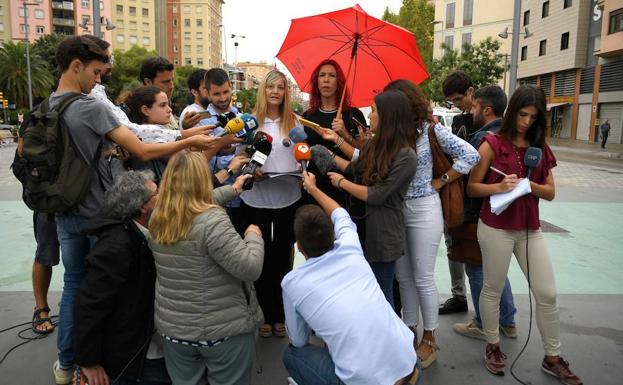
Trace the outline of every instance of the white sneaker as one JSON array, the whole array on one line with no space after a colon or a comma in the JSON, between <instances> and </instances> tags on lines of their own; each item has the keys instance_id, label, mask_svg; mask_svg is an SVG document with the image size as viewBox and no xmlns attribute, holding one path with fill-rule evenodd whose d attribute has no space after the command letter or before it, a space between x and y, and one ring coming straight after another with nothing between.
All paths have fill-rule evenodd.
<instances>
[{"instance_id":1,"label":"white sneaker","mask_svg":"<svg viewBox=\"0 0 623 385\"><path fill-rule=\"evenodd\" d=\"M477 339L486 340L485 334L481 328L477 327L473 320L468 323L457 323L453 325L454 331L460 334L468 337Z\"/></svg>"},{"instance_id":2,"label":"white sneaker","mask_svg":"<svg viewBox=\"0 0 623 385\"><path fill-rule=\"evenodd\" d=\"M287 380L288 381L287 384L290 385L299 385L290 377L288 377Z\"/></svg>"},{"instance_id":3,"label":"white sneaker","mask_svg":"<svg viewBox=\"0 0 623 385\"><path fill-rule=\"evenodd\" d=\"M58 359L53 366L53 371L55 379L56 384L61 385L67 385L71 383L73 379L74 375L74 369L61 369Z\"/></svg>"}]
</instances>

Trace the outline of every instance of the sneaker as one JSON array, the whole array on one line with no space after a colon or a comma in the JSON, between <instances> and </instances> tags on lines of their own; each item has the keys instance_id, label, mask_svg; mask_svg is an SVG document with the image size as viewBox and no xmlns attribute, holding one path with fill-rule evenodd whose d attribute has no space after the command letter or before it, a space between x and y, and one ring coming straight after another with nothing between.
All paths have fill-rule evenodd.
<instances>
[{"instance_id":1,"label":"sneaker","mask_svg":"<svg viewBox=\"0 0 623 385\"><path fill-rule=\"evenodd\" d=\"M72 369L62 369L58 360L53 364L53 371L55 379L56 384L61 385L67 385L71 383L73 379L74 375L74 371L72 367Z\"/></svg>"},{"instance_id":2,"label":"sneaker","mask_svg":"<svg viewBox=\"0 0 623 385\"><path fill-rule=\"evenodd\" d=\"M468 308L467 301L458 297L453 296L443 303L439 308L439 314L442 315L454 313L468 312Z\"/></svg>"},{"instance_id":3,"label":"sneaker","mask_svg":"<svg viewBox=\"0 0 623 385\"><path fill-rule=\"evenodd\" d=\"M502 376L504 375L506 355L501 351L499 345L487 344L485 354L485 366L489 372L493 374Z\"/></svg>"},{"instance_id":4,"label":"sneaker","mask_svg":"<svg viewBox=\"0 0 623 385\"><path fill-rule=\"evenodd\" d=\"M562 384L569 385L583 385L582 381L571 371L569 367L569 363L562 358L563 357L558 357L558 361L554 364L550 364L544 359L542 363L541 369L546 373L551 375L559 379Z\"/></svg>"},{"instance_id":5,"label":"sneaker","mask_svg":"<svg viewBox=\"0 0 623 385\"><path fill-rule=\"evenodd\" d=\"M475 338L483 340L486 340L484 331L476 325L473 320L468 323L457 323L453 325L454 331L458 333L467 337Z\"/></svg>"},{"instance_id":6,"label":"sneaker","mask_svg":"<svg viewBox=\"0 0 623 385\"><path fill-rule=\"evenodd\" d=\"M517 327L514 325L502 325L500 324L499 328L503 335L505 335L507 338L516 339L518 335L517 332Z\"/></svg>"}]
</instances>

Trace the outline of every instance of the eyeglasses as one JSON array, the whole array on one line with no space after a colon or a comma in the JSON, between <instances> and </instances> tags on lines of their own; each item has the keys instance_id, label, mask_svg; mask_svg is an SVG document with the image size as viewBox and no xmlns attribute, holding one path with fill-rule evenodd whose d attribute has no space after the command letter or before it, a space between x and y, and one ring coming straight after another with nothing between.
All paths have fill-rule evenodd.
<instances>
[{"instance_id":1,"label":"eyeglasses","mask_svg":"<svg viewBox=\"0 0 623 385\"><path fill-rule=\"evenodd\" d=\"M464 99L466 95L462 94L463 95L460 95L448 100L447 102L450 104L455 105L460 103Z\"/></svg>"}]
</instances>

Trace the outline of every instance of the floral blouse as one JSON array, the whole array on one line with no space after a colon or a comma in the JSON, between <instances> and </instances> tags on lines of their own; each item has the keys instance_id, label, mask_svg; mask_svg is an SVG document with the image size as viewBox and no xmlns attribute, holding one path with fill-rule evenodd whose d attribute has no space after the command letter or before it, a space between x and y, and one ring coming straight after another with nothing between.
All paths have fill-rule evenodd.
<instances>
[{"instance_id":1,"label":"floral blouse","mask_svg":"<svg viewBox=\"0 0 623 385\"><path fill-rule=\"evenodd\" d=\"M432 177L433 161L432 154L429 142L428 129L428 121L421 126L422 133L418 138L416 143L417 165L416 172L409 186L405 199L413 199L420 198L436 194L437 192L431 185ZM478 151L467 142L461 139L452 133L451 129L439 123L434 126L434 131L440 146L445 153L451 156L454 160L452 167L456 172L466 175L477 164L480 159Z\"/></svg>"}]
</instances>

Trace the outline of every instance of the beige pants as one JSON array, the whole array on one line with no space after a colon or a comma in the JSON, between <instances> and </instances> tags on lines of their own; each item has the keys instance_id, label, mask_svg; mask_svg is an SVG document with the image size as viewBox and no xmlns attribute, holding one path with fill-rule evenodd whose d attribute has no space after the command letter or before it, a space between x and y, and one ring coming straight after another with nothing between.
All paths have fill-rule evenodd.
<instances>
[{"instance_id":1,"label":"beige pants","mask_svg":"<svg viewBox=\"0 0 623 385\"><path fill-rule=\"evenodd\" d=\"M483 257L483 263L484 283L479 302L483 328L488 343L499 343L499 303L513 253L525 275L529 279L532 293L536 302L536 320L542 339L546 355L551 356L556 356L560 354L560 328L555 280L546 243L541 231L528 231L528 243L529 275L526 262L526 230L517 231L496 229L479 221L477 233Z\"/></svg>"}]
</instances>

